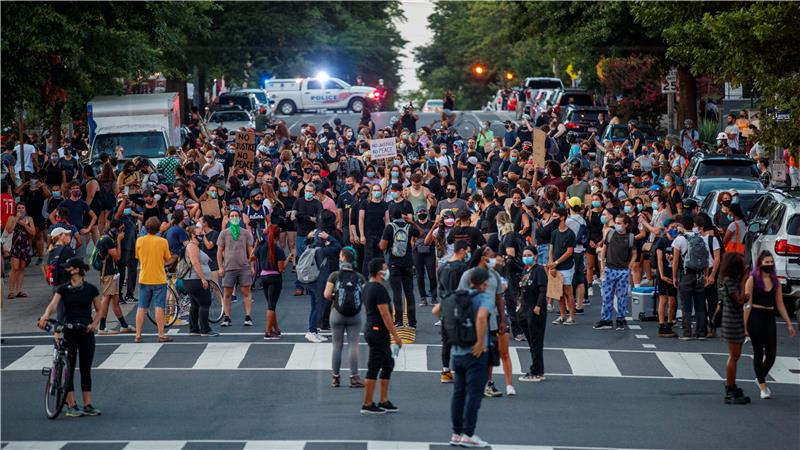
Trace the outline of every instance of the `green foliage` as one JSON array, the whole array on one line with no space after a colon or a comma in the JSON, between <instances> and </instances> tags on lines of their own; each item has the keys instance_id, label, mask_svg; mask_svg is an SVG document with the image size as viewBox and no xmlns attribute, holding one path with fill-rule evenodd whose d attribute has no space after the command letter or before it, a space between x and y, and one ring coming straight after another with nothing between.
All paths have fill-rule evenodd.
<instances>
[{"instance_id":1,"label":"green foliage","mask_svg":"<svg viewBox=\"0 0 800 450\"><path fill-rule=\"evenodd\" d=\"M718 121L708 120L703 120L699 122L697 129L700 135L700 141L708 143L712 143L712 144L716 142L716 137L719 131L720 127Z\"/></svg>"}]
</instances>

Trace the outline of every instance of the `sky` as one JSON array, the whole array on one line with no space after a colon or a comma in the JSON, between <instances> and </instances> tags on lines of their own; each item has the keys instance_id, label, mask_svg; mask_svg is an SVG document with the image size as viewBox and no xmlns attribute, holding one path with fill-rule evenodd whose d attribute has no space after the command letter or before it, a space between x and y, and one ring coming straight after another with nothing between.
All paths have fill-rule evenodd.
<instances>
[{"instance_id":1,"label":"sky","mask_svg":"<svg viewBox=\"0 0 800 450\"><path fill-rule=\"evenodd\" d=\"M401 4L405 16L407 20L405 23L397 23L397 26L400 31L403 38L408 42L403 49L403 54L401 57L401 68L400 73L402 77L402 82L399 90L402 91L419 89L420 83L416 75L416 64L413 58L412 49L426 44L432 39L433 33L428 29L427 18L433 11L434 5L432 1L416 0L404 0Z\"/></svg>"}]
</instances>

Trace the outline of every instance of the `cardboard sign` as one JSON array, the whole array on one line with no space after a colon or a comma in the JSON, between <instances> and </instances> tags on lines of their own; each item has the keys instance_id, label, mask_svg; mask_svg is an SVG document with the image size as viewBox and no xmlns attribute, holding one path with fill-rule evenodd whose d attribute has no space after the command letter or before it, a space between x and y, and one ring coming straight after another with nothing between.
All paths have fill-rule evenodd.
<instances>
[{"instance_id":1,"label":"cardboard sign","mask_svg":"<svg viewBox=\"0 0 800 450\"><path fill-rule=\"evenodd\" d=\"M200 203L202 215L208 215L214 218L221 218L222 215L220 210L219 203L218 199L208 198Z\"/></svg>"},{"instance_id":2,"label":"cardboard sign","mask_svg":"<svg viewBox=\"0 0 800 450\"><path fill-rule=\"evenodd\" d=\"M785 182L787 178L787 167L785 161L772 161L770 167L772 173L772 177L773 181Z\"/></svg>"},{"instance_id":3,"label":"cardboard sign","mask_svg":"<svg viewBox=\"0 0 800 450\"><path fill-rule=\"evenodd\" d=\"M254 165L256 145L255 146L256 138L255 133L241 132L237 132L235 139L235 153L233 165L234 169L242 168L252 170Z\"/></svg>"},{"instance_id":4,"label":"cardboard sign","mask_svg":"<svg viewBox=\"0 0 800 450\"><path fill-rule=\"evenodd\" d=\"M545 141L546 143L546 133L540 129L537 128L533 130L533 151L532 155L534 166L538 168L544 167L544 165L546 154Z\"/></svg>"},{"instance_id":5,"label":"cardboard sign","mask_svg":"<svg viewBox=\"0 0 800 450\"><path fill-rule=\"evenodd\" d=\"M584 196L583 205L583 206L587 206L590 208L591 208L592 198L592 194L587 194Z\"/></svg>"},{"instance_id":6,"label":"cardboard sign","mask_svg":"<svg viewBox=\"0 0 800 450\"><path fill-rule=\"evenodd\" d=\"M548 281L546 294L547 298L558 299L563 295L563 275L557 271L555 276L552 276L548 270L547 275Z\"/></svg>"},{"instance_id":7,"label":"cardboard sign","mask_svg":"<svg viewBox=\"0 0 800 450\"><path fill-rule=\"evenodd\" d=\"M394 158L397 154L397 150L394 138L387 138L385 139L374 139L370 141L370 156L372 161L378 160Z\"/></svg>"},{"instance_id":8,"label":"cardboard sign","mask_svg":"<svg viewBox=\"0 0 800 450\"><path fill-rule=\"evenodd\" d=\"M650 197L649 197L647 189L638 189L632 188L628 190L628 197L632 200L638 197L642 199L646 203L651 201Z\"/></svg>"}]
</instances>

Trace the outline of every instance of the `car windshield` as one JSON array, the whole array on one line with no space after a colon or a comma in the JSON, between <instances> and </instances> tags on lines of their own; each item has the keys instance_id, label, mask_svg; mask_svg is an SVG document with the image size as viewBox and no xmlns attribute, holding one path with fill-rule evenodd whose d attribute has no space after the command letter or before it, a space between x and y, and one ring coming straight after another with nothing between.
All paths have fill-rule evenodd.
<instances>
[{"instance_id":1,"label":"car windshield","mask_svg":"<svg viewBox=\"0 0 800 450\"><path fill-rule=\"evenodd\" d=\"M592 96L588 94L579 93L564 93L560 100L560 105L567 105L569 102L569 98L574 100L572 104L580 106L593 106L593 101Z\"/></svg>"},{"instance_id":2,"label":"car windshield","mask_svg":"<svg viewBox=\"0 0 800 450\"><path fill-rule=\"evenodd\" d=\"M572 111L569 116L569 122L589 122L594 124L598 123L598 115L603 111L586 111L583 110L579 111Z\"/></svg>"},{"instance_id":3,"label":"car windshield","mask_svg":"<svg viewBox=\"0 0 800 450\"><path fill-rule=\"evenodd\" d=\"M529 80L527 84L527 88L534 89L562 89L562 83L557 80Z\"/></svg>"},{"instance_id":4,"label":"car windshield","mask_svg":"<svg viewBox=\"0 0 800 450\"><path fill-rule=\"evenodd\" d=\"M258 91L253 93L256 97L259 102L260 103L266 105L269 101L265 92L263 91Z\"/></svg>"},{"instance_id":5,"label":"car windshield","mask_svg":"<svg viewBox=\"0 0 800 450\"><path fill-rule=\"evenodd\" d=\"M92 149L93 157L98 158L100 154L105 153L113 156L116 146L122 146L124 150L124 157L128 159L136 156L140 156L148 158L159 158L164 157L166 150L166 144L163 133L159 131L149 131L145 132L117 133L102 134L95 137Z\"/></svg>"},{"instance_id":6,"label":"car windshield","mask_svg":"<svg viewBox=\"0 0 800 450\"><path fill-rule=\"evenodd\" d=\"M210 117L209 121L217 123L223 122L238 121L249 121L249 117L247 113L240 111L232 111L228 112L219 112L215 113Z\"/></svg>"},{"instance_id":7,"label":"car windshield","mask_svg":"<svg viewBox=\"0 0 800 450\"><path fill-rule=\"evenodd\" d=\"M717 176L747 178L758 178L758 173L755 161L743 160L736 160L714 159L712 160L702 161L698 164L696 172L692 175L699 177L713 177Z\"/></svg>"},{"instance_id":8,"label":"car windshield","mask_svg":"<svg viewBox=\"0 0 800 450\"><path fill-rule=\"evenodd\" d=\"M727 180L707 179L705 180L700 180L695 193L694 197L704 197L711 191L720 189L725 190L735 189L740 190L755 190L760 189L764 186L757 180L747 180L739 179Z\"/></svg>"},{"instance_id":9,"label":"car windshield","mask_svg":"<svg viewBox=\"0 0 800 450\"><path fill-rule=\"evenodd\" d=\"M755 204L763 195L762 193L751 193L747 194L739 194L739 203L743 211L745 217L749 217L749 214Z\"/></svg>"}]
</instances>

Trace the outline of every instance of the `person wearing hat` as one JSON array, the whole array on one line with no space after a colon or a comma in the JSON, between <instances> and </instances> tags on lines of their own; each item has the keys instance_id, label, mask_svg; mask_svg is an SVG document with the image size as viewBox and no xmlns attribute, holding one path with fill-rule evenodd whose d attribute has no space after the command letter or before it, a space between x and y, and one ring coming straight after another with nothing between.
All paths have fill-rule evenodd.
<instances>
[{"instance_id":1,"label":"person wearing hat","mask_svg":"<svg viewBox=\"0 0 800 450\"><path fill-rule=\"evenodd\" d=\"M54 291L59 286L67 282L70 275L64 271L61 265L76 255L70 244L72 240L72 232L68 229L57 225L49 234L52 243L52 247L49 251L49 257L46 275L48 278L47 282L52 286Z\"/></svg>"},{"instance_id":2,"label":"person wearing hat","mask_svg":"<svg viewBox=\"0 0 800 450\"><path fill-rule=\"evenodd\" d=\"M679 134L680 141L680 145L685 149L687 153L692 154L696 149L699 143L700 135L697 129L695 128L693 120L687 118L684 122L684 127Z\"/></svg>"},{"instance_id":3,"label":"person wearing hat","mask_svg":"<svg viewBox=\"0 0 800 450\"><path fill-rule=\"evenodd\" d=\"M429 218L429 211L427 205L421 205L416 210L416 222L420 229L421 233L421 237L415 240L412 254L418 289L421 299L419 306L424 307L429 305L434 305L438 304L437 295L436 258L434 249L432 245L426 245L423 238L428 235L434 224ZM427 275L429 290L425 285L426 273Z\"/></svg>"},{"instance_id":4,"label":"person wearing hat","mask_svg":"<svg viewBox=\"0 0 800 450\"><path fill-rule=\"evenodd\" d=\"M582 214L583 210L581 197L572 197L567 200L567 204L569 208L569 215L565 222L567 226L576 235L576 242L573 253L575 262L574 266L575 270L573 278L573 287L575 291L575 300L576 304L575 311L576 314L583 314L583 308L586 278L586 272L584 260L585 251L589 241L588 226Z\"/></svg>"},{"instance_id":5,"label":"person wearing hat","mask_svg":"<svg viewBox=\"0 0 800 450\"><path fill-rule=\"evenodd\" d=\"M100 415L100 411L92 405L92 387L91 370L95 348L95 340L94 333L97 328L101 318L105 316L107 305L101 302L100 294L97 287L86 281L85 276L89 266L79 257L72 257L60 266L69 276L68 282L59 286L38 322L38 327L44 330L50 317L63 304L63 323L77 325L80 327L65 328L62 333L67 343L70 375L67 379L66 392L67 416L72 417ZM74 372L77 359L79 367L84 408L78 407L74 394ZM92 317L93 307L97 314Z\"/></svg>"}]
</instances>

